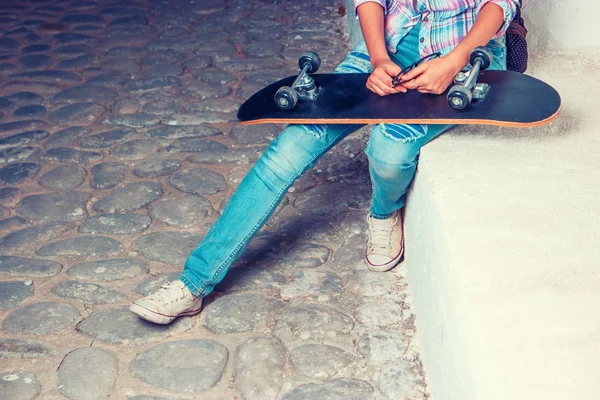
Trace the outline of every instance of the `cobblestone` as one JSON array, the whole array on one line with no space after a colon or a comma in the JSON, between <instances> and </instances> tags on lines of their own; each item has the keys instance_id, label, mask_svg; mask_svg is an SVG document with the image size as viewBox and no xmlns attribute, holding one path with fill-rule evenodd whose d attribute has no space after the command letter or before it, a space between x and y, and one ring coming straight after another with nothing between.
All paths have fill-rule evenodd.
<instances>
[{"instance_id":1,"label":"cobblestone","mask_svg":"<svg viewBox=\"0 0 600 400\"><path fill-rule=\"evenodd\" d=\"M102 114L106 111L105 107L99 104L91 102L82 102L68 105L67 105L49 114L49 118L52 122L64 124L85 125L92 123Z\"/></svg>"},{"instance_id":2,"label":"cobblestone","mask_svg":"<svg viewBox=\"0 0 600 400\"><path fill-rule=\"evenodd\" d=\"M17 306L23 301L29 297L33 295L34 290L31 285L27 285L22 281L6 281L4 282L0 282L0 311L9 309L13 308Z\"/></svg>"},{"instance_id":3,"label":"cobblestone","mask_svg":"<svg viewBox=\"0 0 600 400\"><path fill-rule=\"evenodd\" d=\"M7 137L0 140L0 149L18 146L23 146L32 143L36 142L43 139L48 136L48 132L41 130L37 130L35 131L31 131L18 134Z\"/></svg>"},{"instance_id":4,"label":"cobblestone","mask_svg":"<svg viewBox=\"0 0 600 400\"><path fill-rule=\"evenodd\" d=\"M204 137L217 136L222 134L222 132L216 128L205 125L198 126L165 126L147 131L148 135L154 138L161 139L175 139L193 137Z\"/></svg>"},{"instance_id":5,"label":"cobblestone","mask_svg":"<svg viewBox=\"0 0 600 400\"><path fill-rule=\"evenodd\" d=\"M228 148L224 144L211 140L202 139L194 138L182 138L176 140L164 150L168 152L206 152L221 151Z\"/></svg>"},{"instance_id":6,"label":"cobblestone","mask_svg":"<svg viewBox=\"0 0 600 400\"><path fill-rule=\"evenodd\" d=\"M144 178L155 178L170 175L176 171L180 168L181 164L178 160L174 159L151 159L142 162L136 166L133 170L134 174L139 177Z\"/></svg>"},{"instance_id":7,"label":"cobblestone","mask_svg":"<svg viewBox=\"0 0 600 400\"><path fill-rule=\"evenodd\" d=\"M204 318L204 325L213 332L218 333L244 332L266 327L274 318L274 314L284 306L281 301L254 294L231 294L222 297L207 306L203 314Z\"/></svg>"},{"instance_id":8,"label":"cobblestone","mask_svg":"<svg viewBox=\"0 0 600 400\"><path fill-rule=\"evenodd\" d=\"M281 400L322 400L368 400L373 399L372 395L374 391L373 387L366 382L362 381L338 380L333 380L323 383L317 383L305 385L286 393Z\"/></svg>"},{"instance_id":9,"label":"cobblestone","mask_svg":"<svg viewBox=\"0 0 600 400\"><path fill-rule=\"evenodd\" d=\"M224 190L227 186L227 184L224 177L218 173L204 168L190 168L178 172L171 176L169 183L176 189L186 193L201 195L213 194Z\"/></svg>"},{"instance_id":10,"label":"cobblestone","mask_svg":"<svg viewBox=\"0 0 600 400\"><path fill-rule=\"evenodd\" d=\"M150 214L153 219L160 221L168 225L186 229L196 224L205 217L212 214L212 206L208 200L201 196L186 196L176 199L170 200L166 200L156 203L149 207Z\"/></svg>"},{"instance_id":11,"label":"cobblestone","mask_svg":"<svg viewBox=\"0 0 600 400\"><path fill-rule=\"evenodd\" d=\"M70 161L87 164L88 163L99 160L103 157L102 154L97 152L83 151L65 147L57 147L49 150L42 156L42 160L53 161L59 161L66 162Z\"/></svg>"},{"instance_id":12,"label":"cobblestone","mask_svg":"<svg viewBox=\"0 0 600 400\"><path fill-rule=\"evenodd\" d=\"M74 191L60 192L48 193L37 195L31 195L23 198L17 205L17 210L25 216L31 219L43 221L75 221L87 218L86 203L91 195L86 193Z\"/></svg>"},{"instance_id":13,"label":"cobblestone","mask_svg":"<svg viewBox=\"0 0 600 400\"><path fill-rule=\"evenodd\" d=\"M68 164L68 165L60 166L44 174L38 181L41 185L54 190L61 190L74 189L80 186L85 179L86 173L85 169L77 165Z\"/></svg>"},{"instance_id":14,"label":"cobblestone","mask_svg":"<svg viewBox=\"0 0 600 400\"><path fill-rule=\"evenodd\" d=\"M278 320L275 333L286 344L301 341L324 342L328 340L336 341L342 339L348 339L354 327L354 322L351 317L329 306L321 305L302 304L294 306L288 307Z\"/></svg>"},{"instance_id":15,"label":"cobblestone","mask_svg":"<svg viewBox=\"0 0 600 400\"><path fill-rule=\"evenodd\" d=\"M417 398L423 398L425 394L422 388L422 384L411 370L407 366L405 361L401 360L396 360L385 365L382 369L378 377L378 385L380 392L384 395L386 399L399 399L404 398L408 399Z\"/></svg>"},{"instance_id":16,"label":"cobblestone","mask_svg":"<svg viewBox=\"0 0 600 400\"><path fill-rule=\"evenodd\" d=\"M193 398L263 400L427 399L427 388L421 369L403 266L387 273L372 273L365 267L366 217L371 191L364 149L369 132L362 130L341 141L294 184L265 226L247 246L197 317L176 319L171 325L153 325L135 317L126 309L133 299L153 293L166 281L177 280L189 254L198 246L247 172L282 129L282 125L241 126L234 118L241 103L266 85L298 72L298 58L305 50L316 50L322 58L321 72L331 72L348 51L341 3L324 0L293 1L105 0L0 0L0 74L3 78L0 101L0 259L1 358L0 393L9 399L110 398L144 400L181 400Z\"/></svg>"},{"instance_id":17,"label":"cobblestone","mask_svg":"<svg viewBox=\"0 0 600 400\"><path fill-rule=\"evenodd\" d=\"M180 275L180 272L169 272L171 273L162 274L145 280L137 284L134 289L137 293L143 296L146 296L156 292L160 287L163 283L172 281L178 279Z\"/></svg>"},{"instance_id":18,"label":"cobblestone","mask_svg":"<svg viewBox=\"0 0 600 400\"><path fill-rule=\"evenodd\" d=\"M117 358L112 354L105 350L97 348L81 348L73 351L65 357L58 370L58 383L59 391L71 399L81 399L85 398L90 400L103 399L112 392L117 376Z\"/></svg>"},{"instance_id":19,"label":"cobblestone","mask_svg":"<svg viewBox=\"0 0 600 400\"><path fill-rule=\"evenodd\" d=\"M133 140L117 145L110 154L120 160L132 161L145 159L148 158L157 152L160 146L156 143L150 140L137 139L139 140Z\"/></svg>"},{"instance_id":20,"label":"cobblestone","mask_svg":"<svg viewBox=\"0 0 600 400\"><path fill-rule=\"evenodd\" d=\"M22 334L32 334L41 335L53 332L71 324L80 315L75 307L67 304L52 302L45 302L43 303L37 303L22 307L15 310L4 319L2 326L3 329L11 333Z\"/></svg>"},{"instance_id":21,"label":"cobblestone","mask_svg":"<svg viewBox=\"0 0 600 400\"><path fill-rule=\"evenodd\" d=\"M403 320L402 313L402 307L391 299L373 299L366 302L355 310L355 316L358 321L363 324L370 327L388 327L401 324Z\"/></svg>"},{"instance_id":22,"label":"cobblestone","mask_svg":"<svg viewBox=\"0 0 600 400\"><path fill-rule=\"evenodd\" d=\"M247 267L242 267L233 268L221 283L216 289L220 291L231 292L258 290L280 289L282 285L286 283L287 280L284 274L274 271L268 267Z\"/></svg>"},{"instance_id":23,"label":"cobblestone","mask_svg":"<svg viewBox=\"0 0 600 400\"><path fill-rule=\"evenodd\" d=\"M330 249L321 245L310 243L301 243L295 245L291 248L281 257L276 262L277 267L289 271L293 271L297 269L315 268L321 266L328 260L330 253Z\"/></svg>"},{"instance_id":24,"label":"cobblestone","mask_svg":"<svg viewBox=\"0 0 600 400\"><path fill-rule=\"evenodd\" d=\"M353 356L349 353L343 350L333 346L314 344L305 344L294 348L290 354L290 366L297 372L303 375L322 380L326 380L335 376L353 361Z\"/></svg>"},{"instance_id":25,"label":"cobblestone","mask_svg":"<svg viewBox=\"0 0 600 400\"><path fill-rule=\"evenodd\" d=\"M61 282L52 288L51 292L60 297L67 299L74 299L79 300L87 304L105 304L125 301L126 297L123 294L117 291L108 289L100 285L73 280L69 280Z\"/></svg>"},{"instance_id":26,"label":"cobblestone","mask_svg":"<svg viewBox=\"0 0 600 400\"><path fill-rule=\"evenodd\" d=\"M148 182L139 182L130 184L115 190L111 193L94 204L93 209L98 212L109 213L125 213L137 210L151 203L160 197L163 192L161 185L155 182L150 181Z\"/></svg>"},{"instance_id":27,"label":"cobblestone","mask_svg":"<svg viewBox=\"0 0 600 400\"><path fill-rule=\"evenodd\" d=\"M148 268L146 264L140 261L132 259L111 259L109 260L101 260L85 262L80 264L73 265L67 272L68 275L76 278L100 281L111 281L130 278L142 275L148 273Z\"/></svg>"},{"instance_id":28,"label":"cobblestone","mask_svg":"<svg viewBox=\"0 0 600 400\"><path fill-rule=\"evenodd\" d=\"M127 128L121 128L103 132L95 135L86 137L80 141L79 145L83 148L102 148L109 147L124 140L130 136L134 132L133 129Z\"/></svg>"},{"instance_id":29,"label":"cobblestone","mask_svg":"<svg viewBox=\"0 0 600 400\"><path fill-rule=\"evenodd\" d=\"M17 372L6 372L0 373L0 391L6 399L13 400L32 400L37 397L41 390L40 384L35 373L27 371L21 371Z\"/></svg>"},{"instance_id":30,"label":"cobblestone","mask_svg":"<svg viewBox=\"0 0 600 400\"><path fill-rule=\"evenodd\" d=\"M0 218L6 218L10 216L11 214L11 212L9 208L4 206L0 206Z\"/></svg>"},{"instance_id":31,"label":"cobblestone","mask_svg":"<svg viewBox=\"0 0 600 400\"><path fill-rule=\"evenodd\" d=\"M117 98L118 94L113 89L96 85L83 85L81 86L73 87L61 92L55 96L52 100L53 103L62 103L66 102L69 103L86 102L107 103Z\"/></svg>"},{"instance_id":32,"label":"cobblestone","mask_svg":"<svg viewBox=\"0 0 600 400\"><path fill-rule=\"evenodd\" d=\"M11 232L1 238L0 239L0 252L7 252L23 250L32 246L37 246L54 238L74 228L74 224L67 222L62 222L49 222ZM32 261L32 263L37 263Z\"/></svg>"},{"instance_id":33,"label":"cobblestone","mask_svg":"<svg viewBox=\"0 0 600 400\"><path fill-rule=\"evenodd\" d=\"M128 169L127 164L116 162L107 162L94 165L91 171L93 176L90 185L95 189L108 189L114 187L123 180Z\"/></svg>"},{"instance_id":34,"label":"cobblestone","mask_svg":"<svg viewBox=\"0 0 600 400\"><path fill-rule=\"evenodd\" d=\"M134 113L132 114L122 114L115 116L111 116L104 121L103 123L110 126L123 126L137 128L142 128L155 126L160 124L160 119L153 115L142 113Z\"/></svg>"},{"instance_id":35,"label":"cobblestone","mask_svg":"<svg viewBox=\"0 0 600 400\"><path fill-rule=\"evenodd\" d=\"M326 271L304 270L299 270L293 274L289 283L284 286L281 291L281 295L282 299L287 300L298 298L315 298L319 301L329 301L334 297L339 296L342 290L342 281L340 277L333 273Z\"/></svg>"},{"instance_id":36,"label":"cobblestone","mask_svg":"<svg viewBox=\"0 0 600 400\"><path fill-rule=\"evenodd\" d=\"M90 129L86 127L69 127L56 132L51 135L45 143L44 146L47 149L65 147L71 147L74 141L90 132Z\"/></svg>"},{"instance_id":37,"label":"cobblestone","mask_svg":"<svg viewBox=\"0 0 600 400\"><path fill-rule=\"evenodd\" d=\"M24 226L27 225L27 221L23 218L19 217L11 217L1 220L0 221L0 231L3 231Z\"/></svg>"},{"instance_id":38,"label":"cobblestone","mask_svg":"<svg viewBox=\"0 0 600 400\"><path fill-rule=\"evenodd\" d=\"M79 227L79 233L100 234L104 234L119 235L137 233L144 231L150 226L152 220L148 216L135 214L103 214L91 217L85 220Z\"/></svg>"},{"instance_id":39,"label":"cobblestone","mask_svg":"<svg viewBox=\"0 0 600 400\"><path fill-rule=\"evenodd\" d=\"M279 132L275 126L269 126L265 127L254 125L247 126L241 125L236 125L231 131L230 135L235 142L241 145L245 145L267 143L275 138Z\"/></svg>"},{"instance_id":40,"label":"cobblestone","mask_svg":"<svg viewBox=\"0 0 600 400\"><path fill-rule=\"evenodd\" d=\"M105 311L101 311L93 314L79 323L77 327L80 332L93 338L109 344L136 345L138 346L152 343L190 329L193 327L193 322L190 318L184 319L180 319L168 325L159 325L150 323L139 318L134 315L126 308L118 308Z\"/></svg>"},{"instance_id":41,"label":"cobblestone","mask_svg":"<svg viewBox=\"0 0 600 400\"><path fill-rule=\"evenodd\" d=\"M16 117L29 117L42 116L46 113L45 107L36 105L29 105L31 106L26 106L18 108L13 114ZM4 147L10 147L8 146L1 146Z\"/></svg>"},{"instance_id":42,"label":"cobblestone","mask_svg":"<svg viewBox=\"0 0 600 400\"><path fill-rule=\"evenodd\" d=\"M169 265L178 266L182 266L189 255L197 246L205 236L202 235L184 232L152 232L137 238L132 247L144 257L150 260L162 262Z\"/></svg>"},{"instance_id":43,"label":"cobblestone","mask_svg":"<svg viewBox=\"0 0 600 400\"><path fill-rule=\"evenodd\" d=\"M228 351L226 347L214 340L182 340L154 346L135 357L130 364L130 370L134 376L149 384L179 392L198 392L207 390L216 385L224 373L228 357ZM180 363L181 359L190 360L185 363Z\"/></svg>"},{"instance_id":44,"label":"cobblestone","mask_svg":"<svg viewBox=\"0 0 600 400\"><path fill-rule=\"evenodd\" d=\"M56 353L55 349L49 345L41 341L35 340L23 339L1 338L0 341L0 358L6 359L11 358L20 358L25 359L46 357L55 355Z\"/></svg>"},{"instance_id":45,"label":"cobblestone","mask_svg":"<svg viewBox=\"0 0 600 400\"><path fill-rule=\"evenodd\" d=\"M244 399L251 400L267 399L276 398L283 382L286 350L282 344L277 338L266 336L260 336L251 338L242 344L236 349L235 356L235 364L236 386Z\"/></svg>"},{"instance_id":46,"label":"cobblestone","mask_svg":"<svg viewBox=\"0 0 600 400\"><path fill-rule=\"evenodd\" d=\"M16 198L19 195L20 191L18 188L6 187L0 189L0 202L9 202Z\"/></svg>"},{"instance_id":47,"label":"cobblestone","mask_svg":"<svg viewBox=\"0 0 600 400\"><path fill-rule=\"evenodd\" d=\"M1 168L0 169L0 181L8 185L15 185L20 184L33 177L38 173L40 169L40 165L36 163L13 163Z\"/></svg>"},{"instance_id":48,"label":"cobblestone","mask_svg":"<svg viewBox=\"0 0 600 400\"><path fill-rule=\"evenodd\" d=\"M34 147L21 147L19 148L11 148L0 152L0 165L6 164L18 161L24 160L35 157L39 153L39 149Z\"/></svg>"},{"instance_id":49,"label":"cobblestone","mask_svg":"<svg viewBox=\"0 0 600 400\"><path fill-rule=\"evenodd\" d=\"M361 337L357 343L357 347L358 353L370 362L379 363L385 363L402 357L406 350L404 342L406 337L399 333L375 332L368 332Z\"/></svg>"},{"instance_id":50,"label":"cobblestone","mask_svg":"<svg viewBox=\"0 0 600 400\"><path fill-rule=\"evenodd\" d=\"M98 257L113 256L119 254L122 250L120 243L113 239L106 237L79 236L73 239L66 239L49 244L36 251L36 254L40 256L70 256L68 255L79 256Z\"/></svg>"}]
</instances>

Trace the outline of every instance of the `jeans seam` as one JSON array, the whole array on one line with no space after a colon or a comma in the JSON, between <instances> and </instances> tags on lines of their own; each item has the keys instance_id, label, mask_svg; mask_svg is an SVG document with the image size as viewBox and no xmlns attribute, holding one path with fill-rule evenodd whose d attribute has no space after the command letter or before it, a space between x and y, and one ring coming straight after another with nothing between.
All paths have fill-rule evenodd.
<instances>
[{"instance_id":1,"label":"jeans seam","mask_svg":"<svg viewBox=\"0 0 600 400\"><path fill-rule=\"evenodd\" d=\"M388 214L385 214L385 216L383 216L371 213L371 216L375 219L387 219L392 216L394 215L394 214L397 210L393 212Z\"/></svg>"},{"instance_id":2,"label":"jeans seam","mask_svg":"<svg viewBox=\"0 0 600 400\"><path fill-rule=\"evenodd\" d=\"M212 284L220 274L225 267L237 254L257 230L257 227L261 225L273 209L279 202L282 196L287 191L289 184L303 174L297 172L286 184L284 189L280 190L275 201L270 204L267 210L255 225L251 231L238 245L215 272L210 280L205 283L199 292L199 296L203 296L206 287ZM301 172L329 147L334 145L335 141L333 143L322 147L317 154L311 158L300 167ZM337 137L343 137L342 134L346 132L351 127L346 127Z\"/></svg>"},{"instance_id":3,"label":"jeans seam","mask_svg":"<svg viewBox=\"0 0 600 400\"><path fill-rule=\"evenodd\" d=\"M191 290L196 297L201 297L202 295L202 291L195 285L193 283L190 279L185 276L185 273L182 273L180 278L188 288L188 290L190 285L194 290ZM198 293L198 295L195 294Z\"/></svg>"}]
</instances>

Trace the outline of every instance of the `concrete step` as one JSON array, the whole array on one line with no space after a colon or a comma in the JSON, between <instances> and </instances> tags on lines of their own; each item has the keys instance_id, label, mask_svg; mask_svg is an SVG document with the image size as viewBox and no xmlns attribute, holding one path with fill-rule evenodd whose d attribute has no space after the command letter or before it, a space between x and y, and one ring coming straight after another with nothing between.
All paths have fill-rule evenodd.
<instances>
[{"instance_id":1,"label":"concrete step","mask_svg":"<svg viewBox=\"0 0 600 400\"><path fill-rule=\"evenodd\" d=\"M556 87L563 97L563 112L551 125L530 129L508 129L480 126L457 127L423 148L417 176L408 203L406 223L407 267L414 292L416 312L431 399L597 399L600 388L600 292L600 183L600 114L597 109L600 86L600 52L551 53L533 58L528 72Z\"/></svg>"}]
</instances>

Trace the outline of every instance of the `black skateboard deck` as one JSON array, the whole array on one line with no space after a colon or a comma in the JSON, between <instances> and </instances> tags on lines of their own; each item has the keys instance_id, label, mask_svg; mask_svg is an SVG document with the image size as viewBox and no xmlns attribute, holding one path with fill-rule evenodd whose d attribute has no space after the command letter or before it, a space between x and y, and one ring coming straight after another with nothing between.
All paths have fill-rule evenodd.
<instances>
[{"instance_id":1,"label":"black skateboard deck","mask_svg":"<svg viewBox=\"0 0 600 400\"><path fill-rule=\"evenodd\" d=\"M539 79L513 71L484 70L479 73L477 82L490 84L490 88L485 99L479 101L473 100L469 106L460 110L454 109L448 104L447 95L449 89L442 95L424 94L414 90L403 93L381 97L368 90L365 85L369 74L364 73L346 74L312 74L315 83L321 90L316 101L300 101L290 110L281 109L273 98L280 87L292 85L296 77L291 76L269 85L252 96L241 105L237 114L238 121L243 125L274 123L366 124L383 123L466 124L475 124L514 127L532 127L547 124L558 116L561 108L561 99L559 93L549 85Z\"/></svg>"}]
</instances>

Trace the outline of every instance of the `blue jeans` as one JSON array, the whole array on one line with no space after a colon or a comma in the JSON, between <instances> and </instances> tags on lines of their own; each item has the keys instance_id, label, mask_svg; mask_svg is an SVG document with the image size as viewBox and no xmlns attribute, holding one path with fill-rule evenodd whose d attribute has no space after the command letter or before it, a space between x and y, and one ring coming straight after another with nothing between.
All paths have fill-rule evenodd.
<instances>
[{"instance_id":1,"label":"blue jeans","mask_svg":"<svg viewBox=\"0 0 600 400\"><path fill-rule=\"evenodd\" d=\"M222 215L211 228L204 239L188 258L180 278L194 295L202 297L210 293L225 276L230 266L239 256L255 233L264 225L295 180L299 177L330 149L347 136L364 125L290 125L274 140L242 181L230 200ZM370 211L374 218L386 218L404 206L405 196L416 170L418 155L422 146L452 127L451 125L428 125L378 124L372 130L365 152L368 157L373 192ZM336 69L336 73L372 72L366 45L361 42ZM419 59L417 26L398 45L398 52L390 55L393 61L404 68ZM491 69L506 69L504 43L503 39L491 42L488 46L495 55Z\"/></svg>"}]
</instances>

